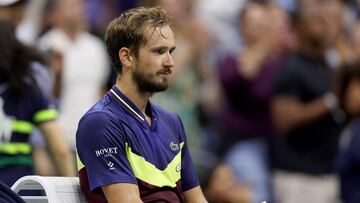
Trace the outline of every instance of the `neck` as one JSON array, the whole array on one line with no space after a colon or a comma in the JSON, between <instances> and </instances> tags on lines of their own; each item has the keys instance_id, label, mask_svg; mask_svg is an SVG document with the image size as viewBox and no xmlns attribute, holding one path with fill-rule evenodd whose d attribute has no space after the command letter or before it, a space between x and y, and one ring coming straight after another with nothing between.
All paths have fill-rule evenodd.
<instances>
[{"instance_id":1,"label":"neck","mask_svg":"<svg viewBox=\"0 0 360 203\"><path fill-rule=\"evenodd\" d=\"M300 49L305 53L315 58L322 58L327 46L326 46L325 42L317 37L310 37L307 35L300 32L299 37L299 41Z\"/></svg>"},{"instance_id":2,"label":"neck","mask_svg":"<svg viewBox=\"0 0 360 203\"><path fill-rule=\"evenodd\" d=\"M306 43L302 43L301 48L300 48L303 52L312 57L318 59L322 59L324 54L324 52L325 49L321 48L323 47L315 47L310 45Z\"/></svg>"},{"instance_id":3,"label":"neck","mask_svg":"<svg viewBox=\"0 0 360 203\"><path fill-rule=\"evenodd\" d=\"M73 28L71 28L67 26L62 25L64 26L62 26L60 25L59 27L71 41L75 41L76 39L76 37L79 31L77 30L79 29Z\"/></svg>"},{"instance_id":4,"label":"neck","mask_svg":"<svg viewBox=\"0 0 360 203\"><path fill-rule=\"evenodd\" d=\"M136 84L131 80L127 79L129 78L122 77L121 79L118 78L116 83L116 87L127 97L133 102L138 109L140 109L143 114L146 115L146 106L149 100L149 99L152 95L152 93L142 92L140 92L137 88Z\"/></svg>"}]
</instances>

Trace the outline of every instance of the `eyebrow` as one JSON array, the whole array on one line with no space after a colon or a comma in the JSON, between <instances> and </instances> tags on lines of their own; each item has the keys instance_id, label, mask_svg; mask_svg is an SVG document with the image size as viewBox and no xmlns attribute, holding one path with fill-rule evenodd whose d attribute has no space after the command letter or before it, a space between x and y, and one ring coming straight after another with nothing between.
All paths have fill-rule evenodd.
<instances>
[{"instance_id":1,"label":"eyebrow","mask_svg":"<svg viewBox=\"0 0 360 203\"><path fill-rule=\"evenodd\" d=\"M157 47L152 47L151 50L160 49L168 49L168 46L155 46ZM170 46L170 51L174 51L176 48L176 46L172 46L171 48Z\"/></svg>"}]
</instances>

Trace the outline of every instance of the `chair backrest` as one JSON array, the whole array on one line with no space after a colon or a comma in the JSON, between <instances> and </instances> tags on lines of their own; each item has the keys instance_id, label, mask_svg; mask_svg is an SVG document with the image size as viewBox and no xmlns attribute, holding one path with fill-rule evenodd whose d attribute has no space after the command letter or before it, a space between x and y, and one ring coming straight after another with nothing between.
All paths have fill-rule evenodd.
<instances>
[{"instance_id":1,"label":"chair backrest","mask_svg":"<svg viewBox=\"0 0 360 203\"><path fill-rule=\"evenodd\" d=\"M30 203L34 202L41 203L45 202L52 203L87 203L85 197L80 188L79 179L78 177L61 177L41 176L37 176L25 176L17 180L11 188L13 191L17 193L22 190L41 190L45 191L45 196L22 196L26 203Z\"/></svg>"}]
</instances>

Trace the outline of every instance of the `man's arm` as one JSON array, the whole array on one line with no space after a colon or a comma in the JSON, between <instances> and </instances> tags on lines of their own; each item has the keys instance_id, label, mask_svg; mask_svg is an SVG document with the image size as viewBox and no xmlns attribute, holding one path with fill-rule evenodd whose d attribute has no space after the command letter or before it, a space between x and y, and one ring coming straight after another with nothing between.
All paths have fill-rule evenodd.
<instances>
[{"instance_id":1,"label":"man's arm","mask_svg":"<svg viewBox=\"0 0 360 203\"><path fill-rule=\"evenodd\" d=\"M64 135L61 130L56 121L47 121L49 122L40 123L39 128L44 136L45 139L47 144L51 151L55 161L56 165L60 172L62 176L74 176L76 175L75 162L71 153L70 148Z\"/></svg>"},{"instance_id":2,"label":"man's arm","mask_svg":"<svg viewBox=\"0 0 360 203\"><path fill-rule=\"evenodd\" d=\"M271 108L274 121L275 124L278 129L284 132L291 130L298 127L308 124L317 120L329 113L329 109L325 103L323 98L321 97L312 101L306 103L302 102L295 98L290 96L276 96L271 103Z\"/></svg>"},{"instance_id":3,"label":"man's arm","mask_svg":"<svg viewBox=\"0 0 360 203\"><path fill-rule=\"evenodd\" d=\"M184 197L186 203L207 203L207 200L206 200L200 187L201 186L198 186L196 187L186 191L183 193Z\"/></svg>"},{"instance_id":4,"label":"man's arm","mask_svg":"<svg viewBox=\"0 0 360 203\"><path fill-rule=\"evenodd\" d=\"M51 158L46 150L46 146L33 146L33 155L34 165L36 173L42 176L54 176L55 174L55 170L52 164Z\"/></svg>"},{"instance_id":5,"label":"man's arm","mask_svg":"<svg viewBox=\"0 0 360 203\"><path fill-rule=\"evenodd\" d=\"M107 185L102 187L102 189L108 202L111 203L142 203L140 196L139 189L137 185L128 183L115 183L117 184L113 184Z\"/></svg>"}]
</instances>

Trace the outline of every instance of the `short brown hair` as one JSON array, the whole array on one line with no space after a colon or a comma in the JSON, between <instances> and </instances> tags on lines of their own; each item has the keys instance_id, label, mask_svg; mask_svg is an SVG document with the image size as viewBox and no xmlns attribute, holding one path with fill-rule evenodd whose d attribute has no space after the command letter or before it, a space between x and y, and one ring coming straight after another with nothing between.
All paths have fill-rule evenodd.
<instances>
[{"instance_id":1,"label":"short brown hair","mask_svg":"<svg viewBox=\"0 0 360 203\"><path fill-rule=\"evenodd\" d=\"M122 73L122 65L119 58L118 53L122 47L126 47L130 49L135 55L137 58L139 48L147 43L147 40L145 36L145 29L148 25L154 28L161 27L167 25L171 25L169 17L166 12L163 8L157 6L157 7L148 8L142 7L135 8L128 10L123 13L109 24L106 31L105 38L106 45L114 67L117 73Z\"/></svg>"}]
</instances>

